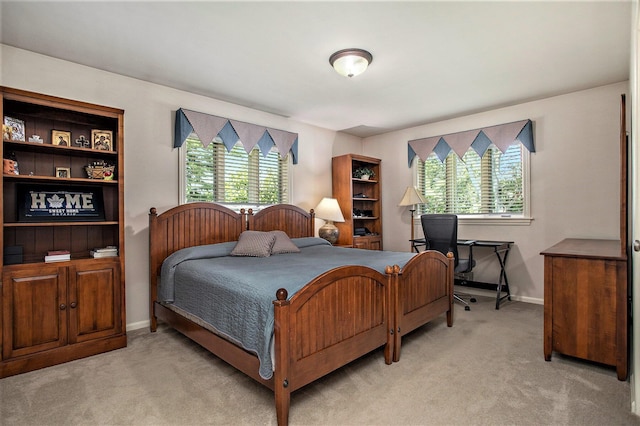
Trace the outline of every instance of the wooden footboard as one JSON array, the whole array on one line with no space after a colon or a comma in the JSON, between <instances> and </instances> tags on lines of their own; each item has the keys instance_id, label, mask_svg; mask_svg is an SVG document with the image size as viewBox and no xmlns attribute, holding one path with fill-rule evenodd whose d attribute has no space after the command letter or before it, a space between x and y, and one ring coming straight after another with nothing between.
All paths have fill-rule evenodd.
<instances>
[{"instance_id":1,"label":"wooden footboard","mask_svg":"<svg viewBox=\"0 0 640 426\"><path fill-rule=\"evenodd\" d=\"M400 270L395 270L398 280L394 297L395 310L394 319L396 327L394 338L394 346L393 361L399 361L401 348L401 337L425 324L443 313L447 314L447 324L450 328L453 324L453 305L454 261L452 253L446 256L436 251L425 251L414 257Z\"/></svg>"},{"instance_id":2,"label":"wooden footboard","mask_svg":"<svg viewBox=\"0 0 640 426\"><path fill-rule=\"evenodd\" d=\"M385 362L390 365L394 342L391 334L393 307L389 304L396 276L389 267L386 275L364 266L344 266L330 271L318 277L287 301L286 289L279 290L275 304L275 361L274 386L278 424L287 424L291 393L311 382L379 347L385 346Z\"/></svg>"}]
</instances>

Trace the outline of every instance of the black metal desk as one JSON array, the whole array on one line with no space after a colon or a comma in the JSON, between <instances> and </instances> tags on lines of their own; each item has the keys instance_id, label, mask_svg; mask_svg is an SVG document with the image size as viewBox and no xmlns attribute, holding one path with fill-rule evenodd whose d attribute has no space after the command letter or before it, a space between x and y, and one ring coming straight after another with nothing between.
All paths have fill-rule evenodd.
<instances>
[{"instance_id":1,"label":"black metal desk","mask_svg":"<svg viewBox=\"0 0 640 426\"><path fill-rule=\"evenodd\" d=\"M497 258L500 265L500 271L499 278L497 283L486 283L474 281L462 280L456 280L457 282L466 281L465 285L470 285L479 284L485 286L496 286L496 309L499 309L501 301L505 299L511 300L510 292L506 270L506 262L511 246L514 242L509 241L477 240L457 239L458 246L467 246L471 252L473 247L488 248L492 248ZM419 248L427 246L426 240L422 238L410 240L412 248L415 252L419 252ZM505 295L501 294L505 291Z\"/></svg>"}]
</instances>

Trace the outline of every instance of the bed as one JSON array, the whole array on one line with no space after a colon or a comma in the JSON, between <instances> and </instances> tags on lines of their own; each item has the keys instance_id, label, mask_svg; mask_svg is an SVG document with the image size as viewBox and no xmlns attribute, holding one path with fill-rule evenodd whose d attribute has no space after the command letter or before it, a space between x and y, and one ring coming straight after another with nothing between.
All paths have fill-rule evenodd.
<instances>
[{"instance_id":1,"label":"bed","mask_svg":"<svg viewBox=\"0 0 640 426\"><path fill-rule=\"evenodd\" d=\"M430 250L417 254L368 251L327 246L325 242L314 237L314 214L291 205L276 205L254 213L250 210L237 213L216 203L191 203L172 208L161 214L151 207L149 219L150 281L150 308L151 330L155 331L160 319L228 363L274 391L278 425L287 425L291 393L360 357L382 346L386 364L399 361L402 336L445 313L448 326L453 325L453 259ZM277 287L277 280L264 285L276 290L269 297L268 316L273 319L269 355L263 352L264 338L256 350L252 349L219 326L214 326L202 318L206 312L194 313L166 301L166 276L172 262L185 267L175 267L176 273L188 274L198 262L218 271L242 267L242 262L248 261L260 266L245 269L262 271L260 277L280 275L267 272L271 261L281 261L293 268L310 256L322 257L328 266L319 274L310 266L299 266L306 274L298 274L303 281L294 286L286 279ZM301 255L286 253L266 259L238 259L227 255L246 230L263 232L282 231L300 248ZM215 309L227 309L226 315L244 315L245 310L233 307L227 299L215 298L220 301ZM203 252L215 251L220 256L212 260L200 260ZM335 260L358 254L368 254L360 261ZM260 305L254 311L266 311ZM264 361L271 356L270 363Z\"/></svg>"}]
</instances>

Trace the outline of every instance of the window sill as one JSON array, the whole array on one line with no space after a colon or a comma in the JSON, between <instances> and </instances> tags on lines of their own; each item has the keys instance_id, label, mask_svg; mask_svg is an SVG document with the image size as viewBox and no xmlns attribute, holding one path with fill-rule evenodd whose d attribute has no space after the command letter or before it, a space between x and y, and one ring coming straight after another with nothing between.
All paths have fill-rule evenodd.
<instances>
[{"instance_id":1,"label":"window sill","mask_svg":"<svg viewBox=\"0 0 640 426\"><path fill-rule=\"evenodd\" d=\"M500 226L504 225L509 226L529 226L534 219L530 217L516 216L458 216L458 223L461 225L483 225Z\"/></svg>"},{"instance_id":2,"label":"window sill","mask_svg":"<svg viewBox=\"0 0 640 426\"><path fill-rule=\"evenodd\" d=\"M458 225L470 225L493 226L529 226L534 219L531 217L514 216L510 217L494 216L462 216L458 216ZM420 216L416 216L414 220L414 225L421 227Z\"/></svg>"}]
</instances>

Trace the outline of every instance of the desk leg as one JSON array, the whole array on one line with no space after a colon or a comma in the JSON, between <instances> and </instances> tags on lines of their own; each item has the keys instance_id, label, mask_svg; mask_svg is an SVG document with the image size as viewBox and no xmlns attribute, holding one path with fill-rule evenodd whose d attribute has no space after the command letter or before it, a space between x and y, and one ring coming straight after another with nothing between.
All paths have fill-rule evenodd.
<instances>
[{"instance_id":1,"label":"desk leg","mask_svg":"<svg viewBox=\"0 0 640 426\"><path fill-rule=\"evenodd\" d=\"M495 252L499 262L501 270L499 279L497 287L496 304L496 310L499 310L500 303L504 298L508 298L508 300L511 300L510 295L510 291L507 277L505 268L506 264L507 257L509 252L509 248L504 249L504 255L502 258L500 255L500 251L496 246ZM506 295L501 297L501 293L503 285L504 282L505 289L507 293Z\"/></svg>"}]
</instances>

